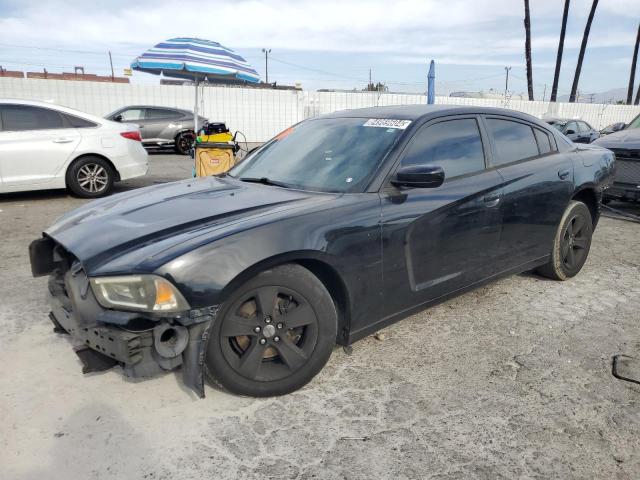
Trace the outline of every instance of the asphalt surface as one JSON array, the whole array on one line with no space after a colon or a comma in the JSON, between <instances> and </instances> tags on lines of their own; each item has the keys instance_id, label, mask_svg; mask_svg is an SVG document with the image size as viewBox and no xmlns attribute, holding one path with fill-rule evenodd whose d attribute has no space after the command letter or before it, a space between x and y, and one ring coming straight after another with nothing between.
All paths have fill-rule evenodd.
<instances>
[{"instance_id":1,"label":"asphalt surface","mask_svg":"<svg viewBox=\"0 0 640 480\"><path fill-rule=\"evenodd\" d=\"M177 479L343 478L348 479L571 478L640 479L640 386L611 376L612 357L617 354L640 356L640 224L604 217L596 231L590 256L583 272L568 282L553 282L528 273L514 276L464 295L387 328L379 339L371 337L355 344L351 356L338 347L322 373L300 392L274 399L239 398L208 387L203 401L182 386L179 374L170 373L146 381L128 382L118 369L85 376L67 338L53 333L45 300L46 280L30 278L27 244L62 213L85 202L60 191L0 195L0 325L0 479ZM121 190L188 177L192 169L186 157L152 155L150 176L118 185Z\"/></svg>"}]
</instances>

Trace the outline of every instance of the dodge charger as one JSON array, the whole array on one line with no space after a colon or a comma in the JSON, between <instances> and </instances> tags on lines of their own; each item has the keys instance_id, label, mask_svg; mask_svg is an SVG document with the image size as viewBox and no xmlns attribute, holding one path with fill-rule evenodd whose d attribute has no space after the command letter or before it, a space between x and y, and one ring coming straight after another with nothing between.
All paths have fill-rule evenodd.
<instances>
[{"instance_id":1,"label":"dodge charger","mask_svg":"<svg viewBox=\"0 0 640 480\"><path fill-rule=\"evenodd\" d=\"M611 184L615 156L605 148L574 144L556 129L528 115L504 109L423 105L349 110L306 120L280 133L225 174L138 189L89 203L64 215L29 246L33 276L47 276L54 331L68 336L87 373L118 366L130 377L150 377L180 367L184 383L202 397L206 379L237 395L280 396L304 386L324 367L336 345L348 345L400 319L459 294L505 276L531 270L552 279L566 280L576 275L585 264L599 216L603 190Z\"/></svg>"}]
</instances>

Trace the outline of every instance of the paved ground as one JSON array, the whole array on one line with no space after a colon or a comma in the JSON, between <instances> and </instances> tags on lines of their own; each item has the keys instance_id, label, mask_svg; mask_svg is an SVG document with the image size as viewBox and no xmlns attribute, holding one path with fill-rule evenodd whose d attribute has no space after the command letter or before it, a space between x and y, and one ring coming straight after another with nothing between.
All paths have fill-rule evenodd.
<instances>
[{"instance_id":1,"label":"paved ground","mask_svg":"<svg viewBox=\"0 0 640 480\"><path fill-rule=\"evenodd\" d=\"M328 366L308 387L283 398L259 400L235 397L207 387L207 399L194 399L175 373L137 383L126 381L118 370L84 377L66 338L52 334L44 298L45 280L30 278L26 245L59 215L83 202L60 192L0 196L0 287L0 437L0 479L67 478L71 479L282 478L410 479L505 478L580 478L625 479L640 478L640 386L618 380L611 376L611 356L622 353L640 356L640 224L604 218L595 235L592 252L583 272L573 280L559 284L526 274L512 277L465 295L388 328L383 341L370 338L355 344L352 356L337 348ZM122 184L122 189L189 176L191 164L183 157L156 155L151 157L151 177Z\"/></svg>"}]
</instances>

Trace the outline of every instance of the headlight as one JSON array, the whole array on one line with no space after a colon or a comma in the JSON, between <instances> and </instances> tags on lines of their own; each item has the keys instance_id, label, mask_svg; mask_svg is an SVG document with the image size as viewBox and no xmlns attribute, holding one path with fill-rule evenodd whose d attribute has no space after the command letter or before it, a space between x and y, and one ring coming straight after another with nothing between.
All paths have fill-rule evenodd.
<instances>
[{"instance_id":1,"label":"headlight","mask_svg":"<svg viewBox=\"0 0 640 480\"><path fill-rule=\"evenodd\" d=\"M154 312L175 312L189 310L189 305L179 291L168 281L161 277L153 275L133 275L131 276L119 276L94 278L90 280L93 292L101 306L108 308Z\"/></svg>"}]
</instances>

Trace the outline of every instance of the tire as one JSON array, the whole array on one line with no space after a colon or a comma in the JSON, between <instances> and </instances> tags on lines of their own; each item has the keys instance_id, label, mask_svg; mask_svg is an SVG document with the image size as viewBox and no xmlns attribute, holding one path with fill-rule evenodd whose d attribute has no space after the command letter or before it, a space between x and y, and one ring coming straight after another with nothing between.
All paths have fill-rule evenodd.
<instances>
[{"instance_id":1,"label":"tire","mask_svg":"<svg viewBox=\"0 0 640 480\"><path fill-rule=\"evenodd\" d=\"M96 198L107 195L111 192L116 175L114 170L108 162L101 157L93 156L85 156L73 162L67 170L66 179L67 186L75 196L86 198Z\"/></svg>"},{"instance_id":2,"label":"tire","mask_svg":"<svg viewBox=\"0 0 640 480\"><path fill-rule=\"evenodd\" d=\"M176 136L174 143L174 149L177 154L182 155L188 155L193 145L194 137L193 132L182 132Z\"/></svg>"},{"instance_id":3,"label":"tire","mask_svg":"<svg viewBox=\"0 0 640 480\"><path fill-rule=\"evenodd\" d=\"M577 201L571 201L565 211L558 228L554 241L551 256L549 263L537 269L539 274L548 278L564 281L575 276L582 268L587 259L590 248L593 230L592 219L590 211L584 203Z\"/></svg>"},{"instance_id":4,"label":"tire","mask_svg":"<svg viewBox=\"0 0 640 480\"><path fill-rule=\"evenodd\" d=\"M309 382L324 366L330 357L337 336L337 315L334 303L322 282L308 270L298 264L288 264L262 272L237 289L224 303L212 326L207 343L205 361L206 375L231 393L256 397L266 397L282 395L295 391Z\"/></svg>"}]
</instances>

